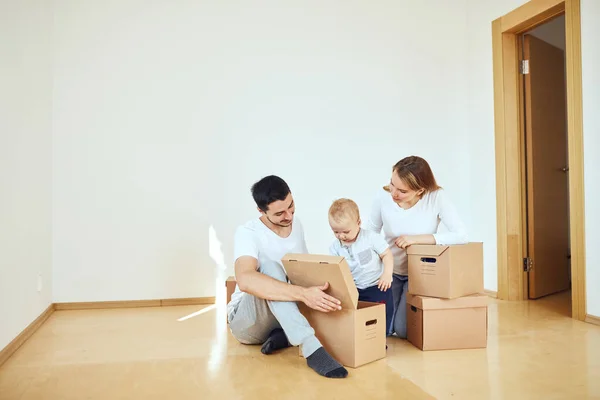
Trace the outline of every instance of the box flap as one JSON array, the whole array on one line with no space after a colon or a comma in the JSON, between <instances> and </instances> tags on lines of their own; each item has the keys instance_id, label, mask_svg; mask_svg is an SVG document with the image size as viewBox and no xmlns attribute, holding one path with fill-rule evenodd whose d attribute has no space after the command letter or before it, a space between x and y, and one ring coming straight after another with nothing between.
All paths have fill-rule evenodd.
<instances>
[{"instance_id":1,"label":"box flap","mask_svg":"<svg viewBox=\"0 0 600 400\"><path fill-rule=\"evenodd\" d=\"M411 245L406 250L408 255L423 255L428 256L439 257L443 252L447 250L449 246L445 245Z\"/></svg>"},{"instance_id":2,"label":"box flap","mask_svg":"<svg viewBox=\"0 0 600 400\"><path fill-rule=\"evenodd\" d=\"M326 293L340 300L343 309L357 309L358 301L358 292L349 268L345 259L341 256L320 255L306 254L286 254L282 259L288 278L292 284L304 287L317 286L322 286L325 282L329 282L329 288Z\"/></svg>"},{"instance_id":3,"label":"box flap","mask_svg":"<svg viewBox=\"0 0 600 400\"><path fill-rule=\"evenodd\" d=\"M485 307L488 305L489 297L484 294L476 294L468 296L452 299L445 299L412 295L407 295L407 303L415 307L423 310L444 309L457 309L462 308Z\"/></svg>"}]
</instances>

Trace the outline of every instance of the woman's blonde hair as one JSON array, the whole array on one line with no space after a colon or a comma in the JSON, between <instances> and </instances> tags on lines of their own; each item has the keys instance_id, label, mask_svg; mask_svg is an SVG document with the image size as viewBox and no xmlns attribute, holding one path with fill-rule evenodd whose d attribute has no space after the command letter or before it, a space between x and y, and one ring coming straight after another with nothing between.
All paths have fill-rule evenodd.
<instances>
[{"instance_id":1,"label":"woman's blonde hair","mask_svg":"<svg viewBox=\"0 0 600 400\"><path fill-rule=\"evenodd\" d=\"M392 172L396 174L411 190L418 191L423 189L425 193L432 192L441 188L437 183L433 173L427 161L420 157L416 156L409 156L397 162L394 166ZM389 191L389 186L385 185L384 190Z\"/></svg>"}]
</instances>

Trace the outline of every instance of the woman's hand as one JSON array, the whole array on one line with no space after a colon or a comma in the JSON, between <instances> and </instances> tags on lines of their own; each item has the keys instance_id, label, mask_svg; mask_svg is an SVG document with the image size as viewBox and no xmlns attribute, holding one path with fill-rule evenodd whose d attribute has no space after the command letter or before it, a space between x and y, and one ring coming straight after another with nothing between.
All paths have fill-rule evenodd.
<instances>
[{"instance_id":1,"label":"woman's hand","mask_svg":"<svg viewBox=\"0 0 600 400\"><path fill-rule=\"evenodd\" d=\"M417 242L413 236L401 236L396 239L395 243L397 247L404 249L414 244L417 244Z\"/></svg>"}]
</instances>

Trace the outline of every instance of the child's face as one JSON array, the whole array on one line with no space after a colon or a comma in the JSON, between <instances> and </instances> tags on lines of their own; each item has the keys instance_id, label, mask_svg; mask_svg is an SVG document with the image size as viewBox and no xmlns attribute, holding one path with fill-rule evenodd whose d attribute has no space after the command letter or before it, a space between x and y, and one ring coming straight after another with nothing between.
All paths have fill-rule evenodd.
<instances>
[{"instance_id":1,"label":"child's face","mask_svg":"<svg viewBox=\"0 0 600 400\"><path fill-rule=\"evenodd\" d=\"M354 242L358 235L360 228L360 220L353 220L349 218L345 218L339 222L334 220L330 216L329 223L331 228L336 238L345 244L349 244Z\"/></svg>"}]
</instances>

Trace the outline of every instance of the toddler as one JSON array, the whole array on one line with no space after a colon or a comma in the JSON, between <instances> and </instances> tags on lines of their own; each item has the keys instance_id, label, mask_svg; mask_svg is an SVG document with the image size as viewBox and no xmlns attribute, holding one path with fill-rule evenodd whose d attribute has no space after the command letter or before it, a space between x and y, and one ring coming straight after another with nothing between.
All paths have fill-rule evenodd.
<instances>
[{"instance_id":1,"label":"toddler","mask_svg":"<svg viewBox=\"0 0 600 400\"><path fill-rule=\"evenodd\" d=\"M392 326L393 310L393 296L391 288L393 269L393 256L385 239L373 231L361 229L360 213L356 203L349 199L339 199L334 201L329 210L329 223L337 240L331 246L329 250L331 255L342 256L346 259L359 293L359 301L364 301L380 303L384 303L386 308L386 333L388 335Z\"/></svg>"}]
</instances>

